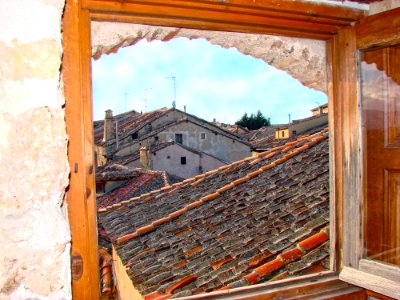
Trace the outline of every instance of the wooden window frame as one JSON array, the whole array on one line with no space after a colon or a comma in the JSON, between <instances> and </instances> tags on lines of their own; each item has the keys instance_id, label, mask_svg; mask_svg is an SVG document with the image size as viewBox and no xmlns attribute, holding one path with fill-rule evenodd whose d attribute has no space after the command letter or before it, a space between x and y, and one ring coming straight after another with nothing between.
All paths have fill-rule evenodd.
<instances>
[{"instance_id":1,"label":"wooden window frame","mask_svg":"<svg viewBox=\"0 0 400 300\"><path fill-rule=\"evenodd\" d=\"M362 12L340 6L333 6L309 2L296 2L289 0L256 1L252 0L169 0L67 0L63 21L63 55L62 76L64 84L66 123L69 140L68 157L71 169L70 184L67 194L67 199L72 240L71 252L72 268L72 290L74 299L99 299L99 284L95 190L93 135L91 71L91 49L90 22L94 20L99 21L130 22L160 26L172 26L198 29L231 31L285 36L325 40L327 47L327 62L330 140L331 198L331 248L333 254L330 271L279 282L262 284L228 291L218 292L221 296L252 299L262 296L266 299L284 295L291 296L301 293L300 297L325 297L334 296L338 299L349 299L350 294L355 297L364 295L364 291L338 279L338 271L348 263L340 250L347 245L343 238L344 226L343 215L347 212L343 200L349 195L349 183L343 178L350 178L350 184L358 180L348 164L353 154L348 148L348 142L357 144L354 133L359 127L351 121L357 111L357 101L351 98L356 88L356 75L347 67L355 65L351 51L356 51L351 42L346 45L346 39L352 35L351 25L365 16ZM205 298L215 297L206 293L198 298ZM342 83L347 79L351 84L344 87Z\"/></svg>"},{"instance_id":2,"label":"wooden window frame","mask_svg":"<svg viewBox=\"0 0 400 300\"><path fill-rule=\"evenodd\" d=\"M343 180L349 182L344 188L346 202L344 206L343 223L345 229L343 240L343 267L338 278L342 280L387 296L400 299L400 267L394 266L364 258L363 219L364 194L365 190L363 178L363 138L361 128L362 121L360 85L357 83L360 76L358 67L357 67L359 52L365 50L400 43L400 33L397 26L400 22L400 9L393 9L377 15L368 17L361 21L353 27L347 30L346 37L341 42L349 48L346 56L351 60L346 62L348 68L342 68L342 75L346 78L351 78L351 87L347 89L346 97L356 99L349 108L354 124L348 124L348 131L346 143L351 156L343 175Z\"/></svg>"}]
</instances>

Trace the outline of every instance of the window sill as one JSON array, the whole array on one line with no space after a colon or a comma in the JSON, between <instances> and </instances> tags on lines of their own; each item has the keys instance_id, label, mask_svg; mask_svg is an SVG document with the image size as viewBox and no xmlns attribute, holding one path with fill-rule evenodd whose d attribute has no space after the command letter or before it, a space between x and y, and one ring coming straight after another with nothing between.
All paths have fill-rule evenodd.
<instances>
[{"instance_id":1,"label":"window sill","mask_svg":"<svg viewBox=\"0 0 400 300\"><path fill-rule=\"evenodd\" d=\"M335 272L329 271L316 274L303 276L302 277L283 280L275 282L266 283L229 290L215 292L182 298L178 299L261 299L258 297L262 296L262 299L276 299L277 297L295 299L303 299L308 297L321 299L336 296L346 295L352 293L363 293L364 290L347 283L340 280Z\"/></svg>"},{"instance_id":2,"label":"window sill","mask_svg":"<svg viewBox=\"0 0 400 300\"><path fill-rule=\"evenodd\" d=\"M362 271L354 268L348 267L344 267L339 276L339 279L364 288L378 293L387 296L397 299L400 299L400 284L398 281L385 278L380 276L374 275L368 272Z\"/></svg>"}]
</instances>

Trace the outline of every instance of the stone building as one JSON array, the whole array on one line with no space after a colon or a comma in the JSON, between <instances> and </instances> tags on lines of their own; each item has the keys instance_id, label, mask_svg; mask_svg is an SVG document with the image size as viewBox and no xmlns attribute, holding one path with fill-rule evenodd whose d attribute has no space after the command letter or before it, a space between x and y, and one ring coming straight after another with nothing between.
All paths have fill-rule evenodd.
<instances>
[{"instance_id":1,"label":"stone building","mask_svg":"<svg viewBox=\"0 0 400 300\"><path fill-rule=\"evenodd\" d=\"M145 146L133 155L129 155L124 158L116 159L115 162L128 166L161 171L165 171L169 174L184 179L203 173L227 164L227 162L221 160L214 156L183 145L174 141L168 141L170 142L159 143L149 148Z\"/></svg>"},{"instance_id":2,"label":"stone building","mask_svg":"<svg viewBox=\"0 0 400 300\"><path fill-rule=\"evenodd\" d=\"M106 111L105 121L95 121L94 128L97 159L100 165L110 162L118 162L125 165L140 167L139 159L141 150L145 146L151 156L145 167L157 170L164 170L171 174L185 178L191 177L206 171L217 168L224 164L239 160L251 154L251 146L236 135L202 119L174 108L170 109L164 108L142 114L132 111L113 116L111 111Z\"/></svg>"},{"instance_id":3,"label":"stone building","mask_svg":"<svg viewBox=\"0 0 400 300\"><path fill-rule=\"evenodd\" d=\"M90 113L90 39L89 16L98 20L129 20L135 10L132 6L135 1L126 1L2 0L0 4L0 54L2 62L0 68L0 221L0 234L2 238L0 249L0 298L5 299L78 299L98 299L98 258L94 209L94 184L92 119ZM364 230L355 222L357 214L352 209L361 207L353 190L361 184L356 161L362 161L352 147L358 147L358 122L352 122L358 118L358 109L353 96L356 74L344 77L343 61L345 66L354 66L356 47L353 25L365 15L383 11L390 15L388 10L398 6L398 1L388 0L362 5L363 12L345 7L348 1L273 1L284 5L259 9L259 5L269 5L264 1L238 1L246 6L234 6L231 1L213 2L181 1L194 6L206 2L216 10L207 16L222 20L214 23L204 16L209 10L197 10L171 8L168 2L164 2L160 17L172 11L181 17L159 20L159 24L198 28L202 25L210 29L224 29L222 18L231 24L230 30L244 31L256 28L262 33L309 38L313 36L328 41L328 47L335 45L334 54L326 61L324 46L313 53L313 44L303 40L271 36L267 45L249 46L249 42L236 42L243 53L256 56L262 52L267 54L263 59L298 78L305 84L326 91L324 62L334 59L335 73L333 87L340 87L330 96L336 99L331 105L339 104L331 118L337 122L329 129L336 133L333 150L344 156L336 155L333 162L338 177L335 181L335 206L340 208L335 220L338 239L334 249L339 250L338 266L321 281L312 278L307 282L286 283L286 287L274 285L273 292L310 294L341 299L363 299L379 297L378 291L396 297L396 282L392 291L384 283L391 281L380 276L378 285L370 284L366 279L363 284L348 275L368 274L356 269L358 262L349 267L355 260L347 256L349 252L362 253L350 242L352 229ZM134 43L135 39L126 34L116 34L116 40L94 35L98 47L93 50L93 55L116 50L120 46ZM142 21L151 22L155 16L153 6L144 10L142 5ZM259 12L275 12L287 9L285 14L271 18L260 18ZM393 23L387 23L372 40L387 36ZM268 293L268 289L264 285L252 287L252 294ZM377 21L369 18L363 19L373 31ZM290 18L290 14L300 18L285 23L281 18ZM158 37L138 31L141 37ZM385 22L390 22L394 16L384 15ZM188 36L199 37L194 29ZM233 295L236 290L220 291ZM232 47L228 39L220 38ZM372 41L364 39L362 46ZM188 20L188 12L192 13L192 19ZM350 280L354 285L346 284Z\"/></svg>"},{"instance_id":4,"label":"stone building","mask_svg":"<svg viewBox=\"0 0 400 300\"><path fill-rule=\"evenodd\" d=\"M275 139L287 139L298 134L302 134L303 133L319 127L324 126L328 124L328 103L311 110L313 115L311 117L300 119L294 120L289 124L281 126L273 126L276 128L275 135Z\"/></svg>"},{"instance_id":5,"label":"stone building","mask_svg":"<svg viewBox=\"0 0 400 300\"><path fill-rule=\"evenodd\" d=\"M314 116L323 114L327 114L328 112L328 103L321 105L311 110L313 115Z\"/></svg>"}]
</instances>

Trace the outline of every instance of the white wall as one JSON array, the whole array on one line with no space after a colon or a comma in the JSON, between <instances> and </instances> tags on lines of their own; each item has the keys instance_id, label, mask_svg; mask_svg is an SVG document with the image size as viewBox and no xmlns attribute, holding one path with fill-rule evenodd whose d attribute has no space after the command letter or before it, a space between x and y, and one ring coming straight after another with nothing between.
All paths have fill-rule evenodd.
<instances>
[{"instance_id":1,"label":"white wall","mask_svg":"<svg viewBox=\"0 0 400 300\"><path fill-rule=\"evenodd\" d=\"M168 173L182 178L190 178L195 176L201 173L199 167L202 166L202 172L204 172L215 169L225 164L210 156L205 154L201 155L190 151L185 149L179 145L173 144L157 152L156 155L152 155L153 169L158 171L164 170ZM181 165L181 157L186 157L186 165Z\"/></svg>"},{"instance_id":2,"label":"white wall","mask_svg":"<svg viewBox=\"0 0 400 300\"><path fill-rule=\"evenodd\" d=\"M70 236L64 200L65 190L68 184L67 141L63 109L64 99L60 91L61 39L61 17L65 0L0 0L0 7L0 145L0 235L1 239L0 254L0 299L71 299L70 260Z\"/></svg>"}]
</instances>

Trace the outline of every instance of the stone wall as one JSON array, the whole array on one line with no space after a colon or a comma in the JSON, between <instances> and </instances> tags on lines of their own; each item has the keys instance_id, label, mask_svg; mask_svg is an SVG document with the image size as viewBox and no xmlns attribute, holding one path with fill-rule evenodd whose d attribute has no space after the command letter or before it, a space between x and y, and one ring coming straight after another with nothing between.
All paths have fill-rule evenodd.
<instances>
[{"instance_id":1,"label":"stone wall","mask_svg":"<svg viewBox=\"0 0 400 300\"><path fill-rule=\"evenodd\" d=\"M62 53L61 42L61 18L65 0L1 0L0 5L0 104L0 234L1 238L0 259L0 299L71 299L70 258L70 239L65 200L65 190L68 184L67 141L63 108L64 100L60 87L60 69Z\"/></svg>"}]
</instances>

